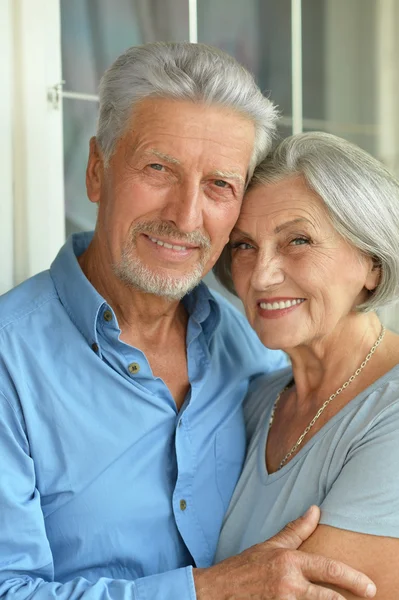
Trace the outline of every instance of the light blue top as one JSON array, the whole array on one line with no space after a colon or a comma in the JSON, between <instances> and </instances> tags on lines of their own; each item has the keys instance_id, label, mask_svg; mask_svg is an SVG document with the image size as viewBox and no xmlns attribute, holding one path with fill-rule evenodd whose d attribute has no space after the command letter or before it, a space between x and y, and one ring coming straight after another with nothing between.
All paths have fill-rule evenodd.
<instances>
[{"instance_id":1,"label":"light blue top","mask_svg":"<svg viewBox=\"0 0 399 600\"><path fill-rule=\"evenodd\" d=\"M250 442L244 469L233 496L222 530L216 556L218 561L268 539L283 528L288 522L297 518L313 504L320 505L322 514L320 523L346 530L380 536L399 537L399 366L396 366L350 402L319 430L286 465L273 474L268 474L265 463L265 453L270 415L276 396L289 382L292 377L291 369L263 378L258 378L251 386L244 408Z\"/></svg>"},{"instance_id":2,"label":"light blue top","mask_svg":"<svg viewBox=\"0 0 399 600\"><path fill-rule=\"evenodd\" d=\"M0 298L0 595L15 599L80 599L83 593L92 600L102 599L177 600L195 599L192 566L207 567L213 562L220 526L242 466L246 443L241 404L251 378L284 364L283 354L265 350L241 314L220 297L214 297L203 283L183 300L190 315L187 334L188 366L191 391L178 415L172 396L162 380L153 376L145 354L119 340L120 331L113 311L83 275L76 258L87 247L91 234L76 235L63 247L49 271L41 273Z\"/></svg>"}]
</instances>

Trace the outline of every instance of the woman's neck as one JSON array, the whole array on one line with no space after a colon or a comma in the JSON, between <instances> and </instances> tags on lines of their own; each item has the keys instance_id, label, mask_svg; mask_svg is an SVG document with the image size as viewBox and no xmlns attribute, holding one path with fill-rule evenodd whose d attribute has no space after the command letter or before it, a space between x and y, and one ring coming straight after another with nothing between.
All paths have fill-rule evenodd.
<instances>
[{"instance_id":1,"label":"woman's neck","mask_svg":"<svg viewBox=\"0 0 399 600\"><path fill-rule=\"evenodd\" d=\"M300 407L305 400L313 399L317 405L320 397L326 399L351 377L360 366L381 333L381 323L375 313L352 313L334 329L333 333L314 340L309 344L286 350L291 359L296 390L297 403ZM370 368L368 364L364 368L365 372Z\"/></svg>"}]
</instances>

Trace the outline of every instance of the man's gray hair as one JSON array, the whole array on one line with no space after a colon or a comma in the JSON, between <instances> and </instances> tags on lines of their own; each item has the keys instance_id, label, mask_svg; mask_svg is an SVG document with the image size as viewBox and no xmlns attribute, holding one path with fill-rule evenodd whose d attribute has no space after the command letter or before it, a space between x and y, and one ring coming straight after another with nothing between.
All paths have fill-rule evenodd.
<instances>
[{"instance_id":1,"label":"man's gray hair","mask_svg":"<svg viewBox=\"0 0 399 600\"><path fill-rule=\"evenodd\" d=\"M233 109L252 120L255 125L255 144L249 167L249 176L270 150L278 116L276 108L261 92L250 73L232 57L217 48L203 44L193 44L186 42L167 43L158 42L129 48L106 71L100 83L100 105L97 132L97 139L107 165L118 141L126 131L134 105L147 97L158 97L214 104Z\"/></svg>"},{"instance_id":2,"label":"man's gray hair","mask_svg":"<svg viewBox=\"0 0 399 600\"><path fill-rule=\"evenodd\" d=\"M271 183L297 175L303 176L309 188L318 194L327 207L332 223L340 235L360 251L372 257L376 268L380 268L380 280L378 286L365 302L357 307L358 311L366 312L388 304L398 299L399 287L399 182L380 162L358 147L345 140L329 134L320 132L309 132L285 138L268 157L258 166L250 183L249 189ZM228 290L235 293L231 275L231 262L230 249L228 244L214 267L214 274Z\"/></svg>"}]
</instances>

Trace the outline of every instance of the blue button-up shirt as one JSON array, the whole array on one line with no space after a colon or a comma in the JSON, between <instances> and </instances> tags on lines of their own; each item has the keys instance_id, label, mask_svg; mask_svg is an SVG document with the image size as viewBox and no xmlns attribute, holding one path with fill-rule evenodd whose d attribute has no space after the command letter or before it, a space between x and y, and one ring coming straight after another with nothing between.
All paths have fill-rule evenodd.
<instances>
[{"instance_id":1,"label":"blue button-up shirt","mask_svg":"<svg viewBox=\"0 0 399 600\"><path fill-rule=\"evenodd\" d=\"M192 566L206 567L212 564L221 523L242 467L246 444L241 405L250 380L260 374L286 365L282 354L264 349L242 315L227 302L201 284L183 300L189 315L187 334L188 373L191 389L179 413L165 382L153 376L144 352L121 341L116 315L83 274L76 258L90 242L90 233L70 237L49 270L31 278L0 299L0 596L9 594L15 600L30 598L78 599L84 594L88 599L191 600L195 598Z\"/></svg>"}]
</instances>

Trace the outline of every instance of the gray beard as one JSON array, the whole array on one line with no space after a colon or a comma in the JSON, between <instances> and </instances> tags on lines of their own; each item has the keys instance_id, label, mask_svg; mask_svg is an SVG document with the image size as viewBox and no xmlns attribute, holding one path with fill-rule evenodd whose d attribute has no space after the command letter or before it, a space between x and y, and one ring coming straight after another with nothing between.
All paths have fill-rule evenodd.
<instances>
[{"instance_id":1,"label":"gray beard","mask_svg":"<svg viewBox=\"0 0 399 600\"><path fill-rule=\"evenodd\" d=\"M130 237L123 248L120 261L112 266L116 276L126 285L142 292L166 298L172 300L181 300L184 296L198 285L202 278L205 266L209 259L211 251L210 241L201 232L194 232L190 234L183 234L171 227L168 223L146 222L134 225L130 232ZM199 244L201 256L197 264L192 267L190 272L175 275L167 274L162 274L153 270L144 264L141 259L134 255L137 236L142 233L149 234L155 237L169 236L184 243Z\"/></svg>"}]
</instances>

